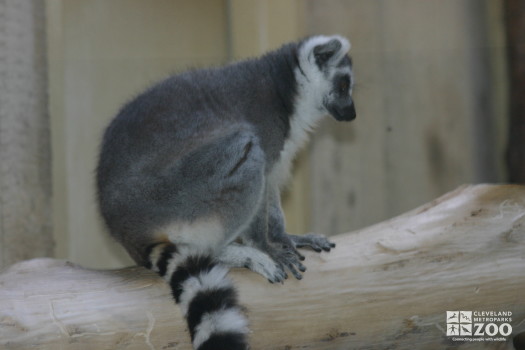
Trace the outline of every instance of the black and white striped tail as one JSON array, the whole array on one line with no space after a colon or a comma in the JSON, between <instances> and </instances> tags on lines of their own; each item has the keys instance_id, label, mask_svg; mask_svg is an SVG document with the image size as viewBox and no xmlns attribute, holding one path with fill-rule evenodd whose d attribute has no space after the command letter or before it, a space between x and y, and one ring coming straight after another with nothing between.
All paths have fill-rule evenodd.
<instances>
[{"instance_id":1,"label":"black and white striped tail","mask_svg":"<svg viewBox=\"0 0 525 350\"><path fill-rule=\"evenodd\" d=\"M248 328L247 321L238 304L236 292L231 282L227 277L228 269L224 266L215 264L211 257L193 256L178 252L176 246L171 243L159 243L149 247L147 252L148 260L147 267L156 272L168 282L171 288L173 296L186 318L194 349L199 350L248 350L247 339Z\"/></svg>"}]
</instances>

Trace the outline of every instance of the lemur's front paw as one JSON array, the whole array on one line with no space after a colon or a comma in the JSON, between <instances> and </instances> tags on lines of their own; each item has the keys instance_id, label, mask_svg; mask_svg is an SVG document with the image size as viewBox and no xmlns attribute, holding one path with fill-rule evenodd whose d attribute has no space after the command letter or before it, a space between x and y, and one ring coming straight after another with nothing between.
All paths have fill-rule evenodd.
<instances>
[{"instance_id":1,"label":"lemur's front paw","mask_svg":"<svg viewBox=\"0 0 525 350\"><path fill-rule=\"evenodd\" d=\"M301 280L302 276L301 272L305 272L306 268L301 262L304 258L295 248L292 242L286 243L274 242L276 243L272 243L272 247L270 255L275 261L283 270L286 269L290 271L296 279Z\"/></svg>"},{"instance_id":2,"label":"lemur's front paw","mask_svg":"<svg viewBox=\"0 0 525 350\"><path fill-rule=\"evenodd\" d=\"M288 235L294 243L296 248L303 248L308 247L312 249L317 252L325 251L328 252L333 248L335 248L336 244L331 242L323 235L310 233L303 235Z\"/></svg>"}]
</instances>

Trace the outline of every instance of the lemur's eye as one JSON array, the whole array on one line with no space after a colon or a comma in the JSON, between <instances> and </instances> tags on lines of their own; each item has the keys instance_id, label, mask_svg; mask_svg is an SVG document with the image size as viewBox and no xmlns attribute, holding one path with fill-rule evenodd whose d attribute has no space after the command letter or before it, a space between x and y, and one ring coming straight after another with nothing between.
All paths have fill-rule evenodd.
<instances>
[{"instance_id":1,"label":"lemur's eye","mask_svg":"<svg viewBox=\"0 0 525 350\"><path fill-rule=\"evenodd\" d=\"M332 54L333 53L324 53L319 55L319 60L322 62L327 62L330 58Z\"/></svg>"},{"instance_id":2,"label":"lemur's eye","mask_svg":"<svg viewBox=\"0 0 525 350\"><path fill-rule=\"evenodd\" d=\"M339 84L339 90L341 93L345 93L348 91L350 83L349 80L349 76L348 78L347 76L340 79Z\"/></svg>"}]
</instances>

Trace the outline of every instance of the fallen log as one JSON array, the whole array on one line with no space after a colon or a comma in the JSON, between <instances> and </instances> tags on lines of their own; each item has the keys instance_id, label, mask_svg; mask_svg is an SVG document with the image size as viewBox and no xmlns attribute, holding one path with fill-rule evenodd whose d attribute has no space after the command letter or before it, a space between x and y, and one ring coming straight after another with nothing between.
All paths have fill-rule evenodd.
<instances>
[{"instance_id":1,"label":"fallen log","mask_svg":"<svg viewBox=\"0 0 525 350\"><path fill-rule=\"evenodd\" d=\"M250 337L253 349L513 349L512 339L525 329L525 186L501 185L478 185L462 187L404 215L355 232L332 237L338 247L330 253L306 253L308 270L301 281L289 279L282 285L273 285L254 273L242 269L232 271L243 304L246 308L253 332ZM160 278L143 268L134 267L117 270L90 270L68 262L50 259L36 259L14 265L0 274L0 349L190 349L189 336L179 310L173 303L168 288ZM449 310L483 312L510 312L512 332L504 341L470 341L447 335L447 314Z\"/></svg>"}]
</instances>

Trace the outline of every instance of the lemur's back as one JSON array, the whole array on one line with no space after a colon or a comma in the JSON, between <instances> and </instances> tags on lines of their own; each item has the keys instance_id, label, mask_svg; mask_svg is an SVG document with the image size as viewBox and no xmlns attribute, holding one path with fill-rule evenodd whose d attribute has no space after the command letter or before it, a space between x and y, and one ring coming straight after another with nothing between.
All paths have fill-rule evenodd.
<instances>
[{"instance_id":1,"label":"lemur's back","mask_svg":"<svg viewBox=\"0 0 525 350\"><path fill-rule=\"evenodd\" d=\"M303 139L313 123L329 110L333 110L337 119L351 120L355 115L349 89L335 91L341 79L351 81L351 67L346 55L349 45L345 38L336 36L309 38L302 42L289 44L260 58L218 68L192 71L168 78L144 92L123 107L104 133L97 173L97 182L99 206L109 230L137 262L157 272L170 284L175 298L185 312L194 347L200 349L211 348L246 349L246 321L237 304L233 288L225 277L227 270L221 266L245 266L261 274L272 282L280 282L287 277L285 268L299 278L304 270L297 247L308 246L316 250L329 250L333 245L324 237L317 235L299 237L284 233L284 221L280 207L279 190L283 177L278 172L287 172L299 141Z\"/></svg>"},{"instance_id":2,"label":"lemur's back","mask_svg":"<svg viewBox=\"0 0 525 350\"><path fill-rule=\"evenodd\" d=\"M268 152L276 159L276 150L282 148L282 144L289 128L289 122L286 115L293 109L293 96L295 92L295 82L293 78L293 69L288 61L293 60L296 44L290 44L279 50L279 54L270 54L264 59L255 59L240 62L223 67L185 72L162 81L141 94L124 106L105 132L100 157L98 181L104 183L106 171L112 171L122 166L129 170L130 160L136 161L154 154L168 153L173 160L191 150L194 145L213 139L214 135L221 135L239 128L250 127L264 139L263 144ZM279 79L275 80L270 73L271 66L281 67L275 74L279 74ZM287 95L284 103L276 92L278 90Z\"/></svg>"}]
</instances>

